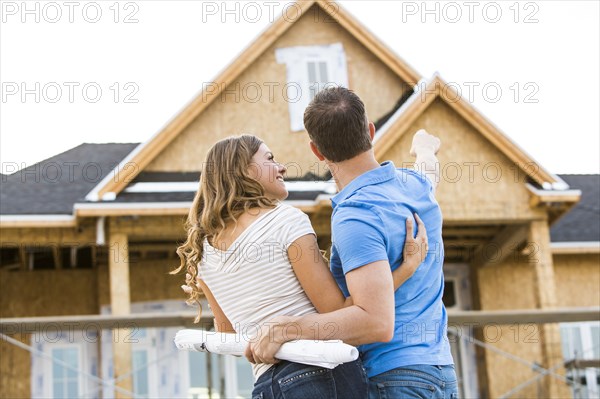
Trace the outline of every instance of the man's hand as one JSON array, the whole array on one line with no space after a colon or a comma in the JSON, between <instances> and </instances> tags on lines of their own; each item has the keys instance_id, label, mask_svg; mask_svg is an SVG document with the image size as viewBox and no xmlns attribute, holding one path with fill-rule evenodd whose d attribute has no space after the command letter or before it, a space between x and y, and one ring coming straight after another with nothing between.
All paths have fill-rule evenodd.
<instances>
[{"instance_id":1,"label":"man's hand","mask_svg":"<svg viewBox=\"0 0 600 399\"><path fill-rule=\"evenodd\" d=\"M435 155L439 150L441 143L439 138L428 133L423 129L418 130L413 138L412 145L410 151L410 155L415 157L419 154L423 152L430 152Z\"/></svg>"},{"instance_id":2,"label":"man's hand","mask_svg":"<svg viewBox=\"0 0 600 399\"><path fill-rule=\"evenodd\" d=\"M272 364L280 361L274 357L284 343L299 338L294 335L295 328L285 328L293 323L294 317L286 316L278 316L263 324L257 334L250 342L246 348L245 355L249 362L254 364L263 363L268 363ZM292 334L287 334L289 329Z\"/></svg>"},{"instance_id":3,"label":"man's hand","mask_svg":"<svg viewBox=\"0 0 600 399\"><path fill-rule=\"evenodd\" d=\"M414 135L410 152L411 155L416 157L415 164L415 170L419 171L429 179L432 185L434 193L440 180L440 166L436 155L439 150L441 142L440 139L426 132L425 130L421 129Z\"/></svg>"}]
</instances>

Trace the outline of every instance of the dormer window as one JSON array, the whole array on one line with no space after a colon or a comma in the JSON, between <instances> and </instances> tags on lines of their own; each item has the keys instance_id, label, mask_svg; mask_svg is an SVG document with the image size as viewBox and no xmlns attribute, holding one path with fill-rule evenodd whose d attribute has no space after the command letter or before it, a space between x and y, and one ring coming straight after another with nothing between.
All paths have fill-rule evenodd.
<instances>
[{"instance_id":1,"label":"dormer window","mask_svg":"<svg viewBox=\"0 0 600 399\"><path fill-rule=\"evenodd\" d=\"M317 92L328 86L339 86L348 87L348 77L345 53L341 43L335 43L330 45L316 46L300 46L276 49L276 59L278 63L286 64L288 96L288 105L290 116L290 130L295 131L304 131L303 118L304 111Z\"/></svg>"}]
</instances>

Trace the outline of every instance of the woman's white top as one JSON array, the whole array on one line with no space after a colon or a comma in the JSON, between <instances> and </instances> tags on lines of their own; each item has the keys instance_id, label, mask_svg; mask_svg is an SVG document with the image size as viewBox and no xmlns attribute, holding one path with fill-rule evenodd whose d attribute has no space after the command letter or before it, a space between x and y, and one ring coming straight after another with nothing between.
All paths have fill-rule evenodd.
<instances>
[{"instance_id":1,"label":"woman's white top","mask_svg":"<svg viewBox=\"0 0 600 399\"><path fill-rule=\"evenodd\" d=\"M308 216L298 209L281 203L274 208L253 221L226 250L216 249L204 240L202 261L198 268L198 275L206 284L237 333L249 338L255 337L260 330L260 325L276 316L284 315L299 316L317 312L304 292L292 268L288 254L288 248L291 257L302 256L315 256L315 254L301 254L299 249L290 248L294 241L305 235L315 234ZM254 375L256 379L272 365L266 364L253 365Z\"/></svg>"}]
</instances>

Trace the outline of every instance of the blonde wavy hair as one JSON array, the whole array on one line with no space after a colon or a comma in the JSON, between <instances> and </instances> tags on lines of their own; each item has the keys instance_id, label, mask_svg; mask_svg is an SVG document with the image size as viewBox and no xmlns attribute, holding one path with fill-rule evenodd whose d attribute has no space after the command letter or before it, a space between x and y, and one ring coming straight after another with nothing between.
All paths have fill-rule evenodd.
<instances>
[{"instance_id":1,"label":"blonde wavy hair","mask_svg":"<svg viewBox=\"0 0 600 399\"><path fill-rule=\"evenodd\" d=\"M271 207L275 205L275 201L266 197L263 186L249 175L248 170L254 156L263 142L257 137L250 135L242 135L237 137L229 137L218 142L209 150L200 176L199 187L188 215L185 227L187 234L187 239L176 251L180 259L180 265L170 274L177 274L183 271L187 271L186 283L191 289L187 303L200 305L201 291L195 282L198 276L198 268L203 258L203 243L205 239L214 240L231 222L235 223L240 215L252 208L261 207ZM200 306L195 323L200 321L202 310Z\"/></svg>"}]
</instances>

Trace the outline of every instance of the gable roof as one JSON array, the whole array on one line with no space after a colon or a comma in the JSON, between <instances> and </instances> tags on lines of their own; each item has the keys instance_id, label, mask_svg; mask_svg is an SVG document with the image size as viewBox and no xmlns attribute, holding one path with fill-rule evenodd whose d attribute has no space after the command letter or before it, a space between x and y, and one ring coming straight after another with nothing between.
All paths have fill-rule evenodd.
<instances>
[{"instance_id":1,"label":"gable roof","mask_svg":"<svg viewBox=\"0 0 600 399\"><path fill-rule=\"evenodd\" d=\"M410 126L428 107L437 98L442 100L477 130L503 154L518 166L535 164L539 168L522 168L525 173L534 181L542 187L547 188L549 183L558 185L564 188L566 184L562 179L546 170L521 148L504 134L470 104L436 73L428 82L422 81L418 83L413 94L386 123L374 139L374 149L376 157L380 157L405 134Z\"/></svg>"},{"instance_id":2,"label":"gable roof","mask_svg":"<svg viewBox=\"0 0 600 399\"><path fill-rule=\"evenodd\" d=\"M582 193L580 202L575 205L568 213L557 221L551 228L551 242L600 242L600 175L595 175L563 175L559 176L572 188L581 190Z\"/></svg>"},{"instance_id":3,"label":"gable roof","mask_svg":"<svg viewBox=\"0 0 600 399\"><path fill-rule=\"evenodd\" d=\"M0 215L72 215L74 204L81 199L102 179L107 176L120 161L138 145L137 143L127 143L91 144L85 143L14 173L2 177L0 193Z\"/></svg>"},{"instance_id":4,"label":"gable roof","mask_svg":"<svg viewBox=\"0 0 600 399\"><path fill-rule=\"evenodd\" d=\"M230 84L257 59L301 17L292 21L282 16L270 26L225 69L214 81L218 83L218 90L202 92L193 100L159 132L132 152L116 169L114 174L118 179L108 178L100 182L88 196L87 200L94 201L102 200L105 194L110 193L108 197L112 198L119 193L170 143L219 96L224 89ZM306 1L298 0L295 7L301 11L300 15L304 15L314 6L319 8L344 28L404 81L414 85L420 78L417 72L378 39L353 17L333 1L314 0ZM128 164L134 164L136 168L124 168Z\"/></svg>"}]
</instances>

